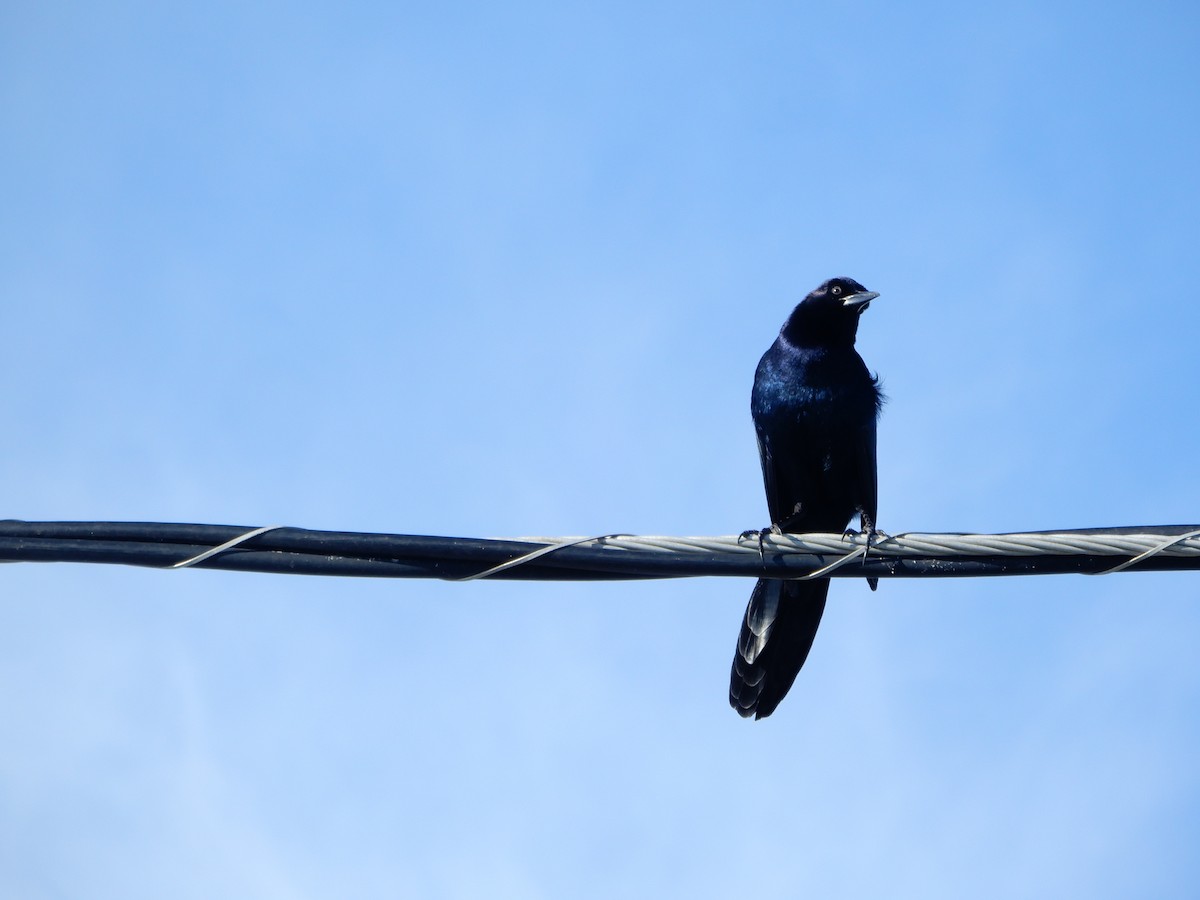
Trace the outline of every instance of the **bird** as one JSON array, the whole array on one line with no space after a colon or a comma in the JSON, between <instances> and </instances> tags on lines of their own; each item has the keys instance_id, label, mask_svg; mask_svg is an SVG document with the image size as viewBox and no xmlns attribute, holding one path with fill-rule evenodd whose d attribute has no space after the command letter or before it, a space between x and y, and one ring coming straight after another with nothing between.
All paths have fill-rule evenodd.
<instances>
[{"instance_id":1,"label":"bird","mask_svg":"<svg viewBox=\"0 0 1200 900\"><path fill-rule=\"evenodd\" d=\"M879 295L847 276L828 279L802 299L784 323L778 337L762 357L756 369L751 402L771 526L758 533L760 542L767 533L843 533L856 514L869 543L876 533L877 495L876 424L884 399L878 376L871 373L854 347L860 318ZM729 703L742 717L760 719L771 715L789 690L808 655L824 611L829 584L828 578L808 581L760 579L753 590L741 626L731 672Z\"/></svg>"}]
</instances>

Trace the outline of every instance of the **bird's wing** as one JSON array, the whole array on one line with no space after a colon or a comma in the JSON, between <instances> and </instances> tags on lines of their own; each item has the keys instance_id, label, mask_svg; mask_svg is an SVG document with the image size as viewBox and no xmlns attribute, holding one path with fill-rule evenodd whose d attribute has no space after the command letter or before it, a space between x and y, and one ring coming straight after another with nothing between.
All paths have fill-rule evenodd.
<instances>
[{"instance_id":1,"label":"bird's wing","mask_svg":"<svg viewBox=\"0 0 1200 900\"><path fill-rule=\"evenodd\" d=\"M860 529L873 531L878 528L877 507L878 498L877 481L876 429L876 419L873 417L863 425L858 439L854 443L855 453L856 482L860 487L858 505L861 515ZM868 577L867 582L871 590L875 591L878 586L878 578Z\"/></svg>"},{"instance_id":2,"label":"bird's wing","mask_svg":"<svg viewBox=\"0 0 1200 900\"><path fill-rule=\"evenodd\" d=\"M758 444L766 497L772 525L778 524L793 516L796 504L802 498L790 496L789 483L779 466L777 449L773 448L770 436L764 428L757 427Z\"/></svg>"},{"instance_id":3,"label":"bird's wing","mask_svg":"<svg viewBox=\"0 0 1200 900\"><path fill-rule=\"evenodd\" d=\"M761 427L756 429L759 453L763 476L765 490L772 522L776 522L773 498L777 492L778 475L772 454L769 436Z\"/></svg>"},{"instance_id":4,"label":"bird's wing","mask_svg":"<svg viewBox=\"0 0 1200 900\"><path fill-rule=\"evenodd\" d=\"M877 476L876 434L877 428L876 419L872 416L862 427L860 435L854 443L856 477L856 481L860 488L859 507L868 518L872 527L877 527L877 509L878 499Z\"/></svg>"}]
</instances>

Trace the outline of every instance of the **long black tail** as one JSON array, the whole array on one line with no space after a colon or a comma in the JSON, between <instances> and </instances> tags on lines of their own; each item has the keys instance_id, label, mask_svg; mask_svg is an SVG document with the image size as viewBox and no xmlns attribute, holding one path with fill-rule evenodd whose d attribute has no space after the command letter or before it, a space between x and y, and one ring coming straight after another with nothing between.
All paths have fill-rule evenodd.
<instances>
[{"instance_id":1,"label":"long black tail","mask_svg":"<svg viewBox=\"0 0 1200 900\"><path fill-rule=\"evenodd\" d=\"M760 719L770 715L788 692L808 655L817 631L825 605L829 583L827 579L808 581L788 581L773 579L759 579L752 593L740 631L732 667L729 698L731 706L742 716Z\"/></svg>"}]
</instances>

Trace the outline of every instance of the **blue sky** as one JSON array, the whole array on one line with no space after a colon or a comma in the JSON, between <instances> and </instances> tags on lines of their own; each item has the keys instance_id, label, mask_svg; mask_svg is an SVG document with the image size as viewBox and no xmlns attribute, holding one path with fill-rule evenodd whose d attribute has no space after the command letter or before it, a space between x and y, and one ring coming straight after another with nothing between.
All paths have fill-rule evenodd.
<instances>
[{"instance_id":1,"label":"blue sky","mask_svg":"<svg viewBox=\"0 0 1200 900\"><path fill-rule=\"evenodd\" d=\"M891 395L880 426L880 524L886 531L991 531L1196 522L1196 242L1200 224L1200 15L1193 4L515 4L41 4L0 8L0 308L4 516L27 519L184 521L474 536L601 533L728 534L766 523L748 400L754 367L794 303L825 277L846 273L883 294L863 320L858 348ZM721 579L606 585L374 581L16 564L0 571L0 891L5 897L600 897L627 896L1194 897L1200 888L1199 584L1192 573L1008 579L836 581L816 648L791 694L771 720L745 723L726 706L728 669L750 582Z\"/></svg>"}]
</instances>

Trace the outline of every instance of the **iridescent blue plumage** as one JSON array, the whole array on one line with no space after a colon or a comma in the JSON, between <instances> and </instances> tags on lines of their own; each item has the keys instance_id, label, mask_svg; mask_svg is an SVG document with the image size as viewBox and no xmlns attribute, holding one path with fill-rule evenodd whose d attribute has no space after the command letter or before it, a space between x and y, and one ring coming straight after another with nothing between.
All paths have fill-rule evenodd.
<instances>
[{"instance_id":1,"label":"iridescent blue plumage","mask_svg":"<svg viewBox=\"0 0 1200 900\"><path fill-rule=\"evenodd\" d=\"M860 516L863 531L874 532L877 507L876 462L876 423L882 399L878 384L854 348L859 317L877 295L850 278L833 278L811 292L792 312L772 347L763 355L757 370L750 404L757 434L772 529L787 532L842 532L856 514ZM808 582L761 579L755 587L744 618L731 673L730 704L741 716L760 718L770 715L786 694L807 657L823 613L829 583L827 579Z\"/></svg>"}]
</instances>

